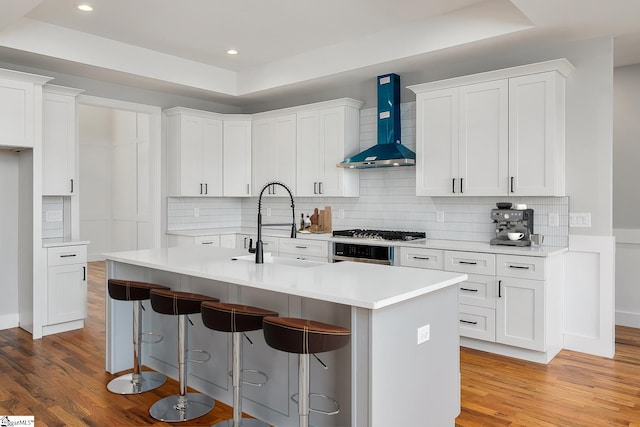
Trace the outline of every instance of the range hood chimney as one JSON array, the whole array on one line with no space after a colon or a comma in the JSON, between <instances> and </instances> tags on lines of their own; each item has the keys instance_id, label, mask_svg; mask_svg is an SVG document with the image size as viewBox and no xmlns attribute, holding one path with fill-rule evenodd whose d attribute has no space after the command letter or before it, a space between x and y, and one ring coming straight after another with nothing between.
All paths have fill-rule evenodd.
<instances>
[{"instance_id":1,"label":"range hood chimney","mask_svg":"<svg viewBox=\"0 0 640 427\"><path fill-rule=\"evenodd\" d=\"M386 74L377 77L378 91L377 144L337 164L338 167L359 169L381 167L415 166L416 154L401 143L400 112L400 77L396 74Z\"/></svg>"}]
</instances>

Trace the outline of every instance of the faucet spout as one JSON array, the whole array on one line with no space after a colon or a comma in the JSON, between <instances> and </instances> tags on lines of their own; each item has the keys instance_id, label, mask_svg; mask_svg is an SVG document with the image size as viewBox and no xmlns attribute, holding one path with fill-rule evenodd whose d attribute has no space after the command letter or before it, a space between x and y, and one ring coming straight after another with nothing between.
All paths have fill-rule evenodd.
<instances>
[{"instance_id":1,"label":"faucet spout","mask_svg":"<svg viewBox=\"0 0 640 427\"><path fill-rule=\"evenodd\" d=\"M263 193L269 186L276 185L283 187L288 193L290 197L292 213L291 233L290 238L296 238L295 206L292 192L286 185L278 181L272 181L264 185L259 194L258 203L257 226L257 239L255 251L256 256L255 261L256 264L260 264L264 263L262 233L262 214L261 210ZM269 224L272 225L289 225L287 224Z\"/></svg>"}]
</instances>

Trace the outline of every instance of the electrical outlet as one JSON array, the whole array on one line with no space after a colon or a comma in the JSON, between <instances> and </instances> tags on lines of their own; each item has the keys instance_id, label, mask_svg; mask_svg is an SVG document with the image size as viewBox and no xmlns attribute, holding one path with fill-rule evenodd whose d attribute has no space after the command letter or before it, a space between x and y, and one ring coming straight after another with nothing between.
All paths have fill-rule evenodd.
<instances>
[{"instance_id":1,"label":"electrical outlet","mask_svg":"<svg viewBox=\"0 0 640 427\"><path fill-rule=\"evenodd\" d=\"M269 207L267 207L266 211L266 215L269 216L273 215L272 214L271 208Z\"/></svg>"},{"instance_id":2,"label":"electrical outlet","mask_svg":"<svg viewBox=\"0 0 640 427\"><path fill-rule=\"evenodd\" d=\"M430 340L430 324L427 324L417 329L417 344L419 345L425 342Z\"/></svg>"},{"instance_id":3,"label":"electrical outlet","mask_svg":"<svg viewBox=\"0 0 640 427\"><path fill-rule=\"evenodd\" d=\"M199 217L200 211L199 213L199 208L195 207L197 208L194 208L194 217Z\"/></svg>"},{"instance_id":4,"label":"electrical outlet","mask_svg":"<svg viewBox=\"0 0 640 427\"><path fill-rule=\"evenodd\" d=\"M591 213L570 213L569 218L569 227L591 227Z\"/></svg>"},{"instance_id":5,"label":"electrical outlet","mask_svg":"<svg viewBox=\"0 0 640 427\"><path fill-rule=\"evenodd\" d=\"M63 221L63 211L59 210L54 210L56 211L46 211L45 216L45 222L59 222Z\"/></svg>"},{"instance_id":6,"label":"electrical outlet","mask_svg":"<svg viewBox=\"0 0 640 427\"><path fill-rule=\"evenodd\" d=\"M345 217L345 210L343 209L339 209L339 217L340 219L344 219Z\"/></svg>"},{"instance_id":7,"label":"electrical outlet","mask_svg":"<svg viewBox=\"0 0 640 427\"><path fill-rule=\"evenodd\" d=\"M548 216L548 226L553 227L558 227L559 225L559 214L557 213L549 213Z\"/></svg>"},{"instance_id":8,"label":"electrical outlet","mask_svg":"<svg viewBox=\"0 0 640 427\"><path fill-rule=\"evenodd\" d=\"M437 211L436 214L436 222L441 223L445 222L445 215L444 211Z\"/></svg>"}]
</instances>

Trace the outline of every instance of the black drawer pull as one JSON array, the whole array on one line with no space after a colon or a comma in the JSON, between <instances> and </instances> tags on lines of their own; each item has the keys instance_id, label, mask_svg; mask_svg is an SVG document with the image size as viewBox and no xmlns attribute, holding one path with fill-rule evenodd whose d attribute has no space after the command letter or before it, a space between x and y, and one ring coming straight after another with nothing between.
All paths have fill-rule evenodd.
<instances>
[{"instance_id":1,"label":"black drawer pull","mask_svg":"<svg viewBox=\"0 0 640 427\"><path fill-rule=\"evenodd\" d=\"M515 269L523 269L527 270L531 267L527 266L523 266L509 265L508 268Z\"/></svg>"},{"instance_id":2,"label":"black drawer pull","mask_svg":"<svg viewBox=\"0 0 640 427\"><path fill-rule=\"evenodd\" d=\"M478 289L462 288L460 288L461 291L474 292L478 292Z\"/></svg>"},{"instance_id":3,"label":"black drawer pull","mask_svg":"<svg viewBox=\"0 0 640 427\"><path fill-rule=\"evenodd\" d=\"M471 265L475 265L479 264L477 262L465 261L459 261L459 264Z\"/></svg>"},{"instance_id":4,"label":"black drawer pull","mask_svg":"<svg viewBox=\"0 0 640 427\"><path fill-rule=\"evenodd\" d=\"M296 245L295 248L300 249L307 249L307 247L305 246Z\"/></svg>"},{"instance_id":5,"label":"black drawer pull","mask_svg":"<svg viewBox=\"0 0 640 427\"><path fill-rule=\"evenodd\" d=\"M78 254L63 254L65 255L60 255L61 258L74 257L78 256L76 255Z\"/></svg>"},{"instance_id":6,"label":"black drawer pull","mask_svg":"<svg viewBox=\"0 0 640 427\"><path fill-rule=\"evenodd\" d=\"M83 281L86 281L87 277L86 276L86 266L83 266Z\"/></svg>"},{"instance_id":7,"label":"black drawer pull","mask_svg":"<svg viewBox=\"0 0 640 427\"><path fill-rule=\"evenodd\" d=\"M477 321L469 321L460 319L460 323L470 324L475 325L479 324L478 323Z\"/></svg>"},{"instance_id":8,"label":"black drawer pull","mask_svg":"<svg viewBox=\"0 0 640 427\"><path fill-rule=\"evenodd\" d=\"M418 260L430 260L430 257L422 257L418 256L414 256L411 258Z\"/></svg>"},{"instance_id":9,"label":"black drawer pull","mask_svg":"<svg viewBox=\"0 0 640 427\"><path fill-rule=\"evenodd\" d=\"M200 243L203 245L211 245L215 242L209 241L205 242Z\"/></svg>"}]
</instances>

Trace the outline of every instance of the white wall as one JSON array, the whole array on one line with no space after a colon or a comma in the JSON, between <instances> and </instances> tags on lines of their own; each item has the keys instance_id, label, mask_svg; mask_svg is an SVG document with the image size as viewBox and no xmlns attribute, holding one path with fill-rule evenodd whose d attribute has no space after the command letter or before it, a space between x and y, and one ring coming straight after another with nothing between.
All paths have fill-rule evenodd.
<instances>
[{"instance_id":1,"label":"white wall","mask_svg":"<svg viewBox=\"0 0 640 427\"><path fill-rule=\"evenodd\" d=\"M640 327L640 284L637 278L637 266L640 261L640 193L637 189L639 179L638 164L640 157L640 64L616 68L614 72L614 157L613 161L614 171L613 209L614 213L613 227L616 238L616 324L635 327Z\"/></svg>"}]
</instances>

